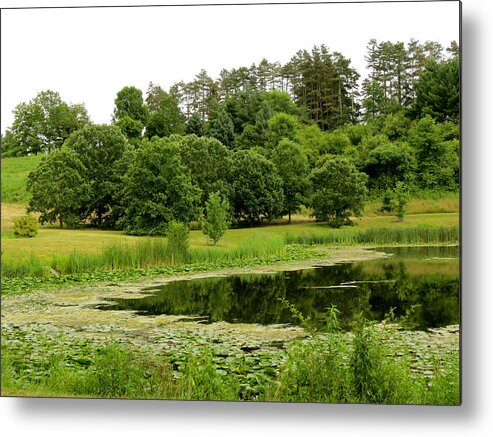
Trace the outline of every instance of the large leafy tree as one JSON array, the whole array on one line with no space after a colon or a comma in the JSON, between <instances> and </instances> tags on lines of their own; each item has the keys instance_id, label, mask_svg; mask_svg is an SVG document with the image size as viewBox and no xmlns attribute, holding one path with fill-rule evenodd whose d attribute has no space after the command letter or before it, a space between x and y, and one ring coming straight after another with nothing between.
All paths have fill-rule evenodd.
<instances>
[{"instance_id":1,"label":"large leafy tree","mask_svg":"<svg viewBox=\"0 0 493 437\"><path fill-rule=\"evenodd\" d=\"M89 117L83 104L70 105L63 101L58 92L49 90L38 93L29 103L20 103L14 110L14 120L11 128L6 131L6 137L8 141L2 151L9 155L25 155L31 153L36 154L41 152L46 153L60 148L67 137L73 132L81 128L89 123Z\"/></svg>"},{"instance_id":2,"label":"large leafy tree","mask_svg":"<svg viewBox=\"0 0 493 437\"><path fill-rule=\"evenodd\" d=\"M359 172L353 164L348 160L344 158L326 156L311 173L310 178L312 185L311 206L313 210L313 214L317 220L329 222L330 225L338 227L345 223L349 223L351 215L360 216L362 212L367 191L366 186L367 176L363 173Z\"/></svg>"},{"instance_id":3,"label":"large leafy tree","mask_svg":"<svg viewBox=\"0 0 493 437\"><path fill-rule=\"evenodd\" d=\"M231 194L231 186L229 182L229 178L231 167L232 152L228 148L215 138L203 137L197 137L195 134L182 137L172 137L178 142L181 160L188 170L193 184L201 189L202 192L200 205L204 205L211 193L217 192L224 198L229 198Z\"/></svg>"},{"instance_id":4,"label":"large leafy tree","mask_svg":"<svg viewBox=\"0 0 493 437\"><path fill-rule=\"evenodd\" d=\"M168 138L161 138L155 137L150 140L143 140L141 147L135 153L135 157L124 178L123 191L123 196L125 207L125 214L120 223L126 233L133 234L165 234L169 223L174 220L184 223L188 223L198 218L198 205L200 197L200 189L193 185L189 174L180 157L180 152L178 144Z\"/></svg>"},{"instance_id":5,"label":"large leafy tree","mask_svg":"<svg viewBox=\"0 0 493 437\"><path fill-rule=\"evenodd\" d=\"M115 203L115 196L120 188L121 176L117 168L117 162L123 157L124 153L129 147L128 141L119 128L113 125L90 125L72 134L65 143L67 147L75 152L84 166L84 177L90 187L90 192L82 206L81 215L88 218L99 227L106 221L111 219L112 209Z\"/></svg>"},{"instance_id":6,"label":"large leafy tree","mask_svg":"<svg viewBox=\"0 0 493 437\"><path fill-rule=\"evenodd\" d=\"M38 167L29 174L26 187L32 196L27 210L41 213L39 219L41 223L47 222L52 223L58 221L62 229L65 223L72 225L79 222L79 213L83 205L87 201L91 191L91 187L85 176L86 169L76 153L67 147L63 147L44 157Z\"/></svg>"},{"instance_id":7,"label":"large leafy tree","mask_svg":"<svg viewBox=\"0 0 493 437\"><path fill-rule=\"evenodd\" d=\"M233 159L231 177L233 189L232 204L235 217L239 220L244 220L250 224L257 222L263 217L270 220L281 216L284 209L284 195L282 185L282 180L277 171L273 163L263 156L252 150L240 150L233 155Z\"/></svg>"},{"instance_id":8,"label":"large leafy tree","mask_svg":"<svg viewBox=\"0 0 493 437\"><path fill-rule=\"evenodd\" d=\"M173 134L183 134L185 131L185 127L182 115L175 98L165 92L158 102L154 110L150 112L146 129L146 134L147 138L151 138L154 136L163 137L167 137Z\"/></svg>"},{"instance_id":9,"label":"large leafy tree","mask_svg":"<svg viewBox=\"0 0 493 437\"><path fill-rule=\"evenodd\" d=\"M115 107L113 116L116 121L128 115L131 119L140 121L144 124L147 122L148 110L144 103L142 91L134 86L126 86L117 93L115 100Z\"/></svg>"},{"instance_id":10,"label":"large leafy tree","mask_svg":"<svg viewBox=\"0 0 493 437\"><path fill-rule=\"evenodd\" d=\"M283 139L276 148L273 155L273 161L283 182L283 189L285 198L284 203L285 210L288 214L288 219L291 223L291 214L297 211L305 199L309 185L308 174L308 161L306 156L298 144L287 139Z\"/></svg>"}]
</instances>

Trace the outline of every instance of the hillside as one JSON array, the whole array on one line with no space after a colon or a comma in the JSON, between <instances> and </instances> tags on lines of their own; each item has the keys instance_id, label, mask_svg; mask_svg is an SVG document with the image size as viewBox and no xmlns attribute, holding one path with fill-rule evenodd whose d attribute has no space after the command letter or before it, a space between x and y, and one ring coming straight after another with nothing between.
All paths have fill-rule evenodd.
<instances>
[{"instance_id":1,"label":"hillside","mask_svg":"<svg viewBox=\"0 0 493 437\"><path fill-rule=\"evenodd\" d=\"M1 169L2 203L21 203L26 204L29 200L29 195L26 190L26 181L29 174L39 163L41 160L43 155L32 155L34 156L2 158L1 163Z\"/></svg>"}]
</instances>

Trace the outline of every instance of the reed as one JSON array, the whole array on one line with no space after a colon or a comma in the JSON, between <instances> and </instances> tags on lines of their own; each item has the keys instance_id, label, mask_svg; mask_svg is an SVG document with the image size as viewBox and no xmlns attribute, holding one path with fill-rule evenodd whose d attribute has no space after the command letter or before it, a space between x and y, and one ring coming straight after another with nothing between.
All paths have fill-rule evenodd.
<instances>
[{"instance_id":1,"label":"reed","mask_svg":"<svg viewBox=\"0 0 493 437\"><path fill-rule=\"evenodd\" d=\"M284 241L288 244L319 245L339 245L362 244L436 244L457 243L459 240L459 226L441 226L419 225L411 227L386 227L370 228L363 230L353 229L355 228L345 229L329 230L325 232L309 233L305 233L298 235L287 234Z\"/></svg>"},{"instance_id":2,"label":"reed","mask_svg":"<svg viewBox=\"0 0 493 437\"><path fill-rule=\"evenodd\" d=\"M36 277L34 278L44 277L49 274L49 270L47 266L43 266L38 257L32 253L26 258L22 257L18 259L14 259L2 257L2 261L1 265L2 269L2 276L7 278Z\"/></svg>"}]
</instances>

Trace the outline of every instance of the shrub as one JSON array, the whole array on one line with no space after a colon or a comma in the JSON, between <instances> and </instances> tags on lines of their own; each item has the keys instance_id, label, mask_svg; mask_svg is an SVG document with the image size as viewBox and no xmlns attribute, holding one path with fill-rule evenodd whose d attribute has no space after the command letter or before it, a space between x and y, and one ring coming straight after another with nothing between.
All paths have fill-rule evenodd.
<instances>
[{"instance_id":1,"label":"shrub","mask_svg":"<svg viewBox=\"0 0 493 437\"><path fill-rule=\"evenodd\" d=\"M35 237L38 233L39 228L39 224L35 216L31 214L27 214L14 220L14 234L20 237L27 238L31 238Z\"/></svg>"}]
</instances>

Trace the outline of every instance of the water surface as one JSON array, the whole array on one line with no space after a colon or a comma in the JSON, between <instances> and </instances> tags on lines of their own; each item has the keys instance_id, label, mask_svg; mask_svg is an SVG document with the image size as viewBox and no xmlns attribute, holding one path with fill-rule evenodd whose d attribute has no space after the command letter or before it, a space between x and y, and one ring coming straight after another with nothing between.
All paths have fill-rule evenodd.
<instances>
[{"instance_id":1,"label":"water surface","mask_svg":"<svg viewBox=\"0 0 493 437\"><path fill-rule=\"evenodd\" d=\"M271 274L256 274L177 281L144 290L148 296L131 299L111 299L107 305L99 305L100 310L131 310L144 315L170 314L191 317L202 323L224 321L232 323L293 324L299 323L280 300L286 299L316 326L321 329L325 323L325 311L334 304L340 312L341 325L348 330L353 320L360 314L370 320L381 321L390 310L397 317L408 315L409 326L419 330L459 323L459 277L458 246L449 247L381 248L377 250L393 254L391 258L380 259Z\"/></svg>"}]
</instances>

